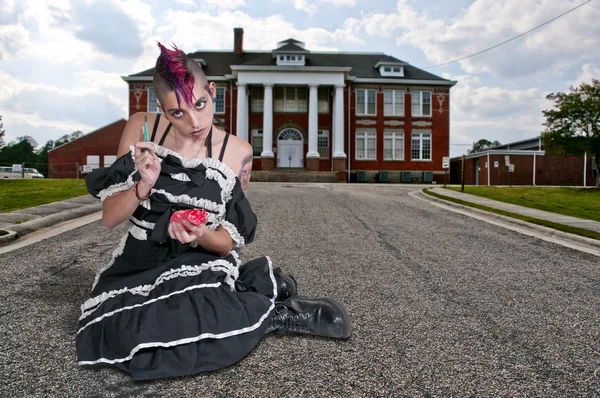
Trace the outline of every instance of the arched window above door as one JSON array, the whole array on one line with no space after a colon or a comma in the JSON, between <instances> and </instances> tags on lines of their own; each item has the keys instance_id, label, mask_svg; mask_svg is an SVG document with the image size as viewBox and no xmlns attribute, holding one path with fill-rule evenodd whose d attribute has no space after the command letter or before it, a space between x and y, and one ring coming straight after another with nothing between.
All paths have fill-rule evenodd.
<instances>
[{"instance_id":1,"label":"arched window above door","mask_svg":"<svg viewBox=\"0 0 600 398\"><path fill-rule=\"evenodd\" d=\"M289 128L280 132L279 137L278 135L278 140L292 140L301 141L304 139L303 138L301 134L298 130L290 128Z\"/></svg>"}]
</instances>

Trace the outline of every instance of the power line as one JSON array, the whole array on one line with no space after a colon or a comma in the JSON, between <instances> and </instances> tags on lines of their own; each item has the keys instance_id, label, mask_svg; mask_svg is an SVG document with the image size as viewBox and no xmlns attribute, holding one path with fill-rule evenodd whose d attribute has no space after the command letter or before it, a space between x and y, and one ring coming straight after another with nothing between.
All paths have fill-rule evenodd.
<instances>
[{"instance_id":1,"label":"power line","mask_svg":"<svg viewBox=\"0 0 600 398\"><path fill-rule=\"evenodd\" d=\"M552 19L547 21L542 24L535 27L512 38L493 46L483 50L467 56L460 58L444 63L424 68L425 69L430 69L446 65L460 61L483 53L503 45L518 38L523 36L548 24L575 10L592 1L593 0L588 0L583 3L563 13Z\"/></svg>"}]
</instances>

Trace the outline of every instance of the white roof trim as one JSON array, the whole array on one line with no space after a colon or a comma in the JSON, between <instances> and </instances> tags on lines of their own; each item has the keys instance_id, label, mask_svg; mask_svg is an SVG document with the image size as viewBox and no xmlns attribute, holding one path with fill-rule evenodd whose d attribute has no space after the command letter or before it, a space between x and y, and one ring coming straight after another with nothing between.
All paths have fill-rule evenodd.
<instances>
[{"instance_id":1,"label":"white roof trim","mask_svg":"<svg viewBox=\"0 0 600 398\"><path fill-rule=\"evenodd\" d=\"M465 155L465 159L467 159L484 156L491 155L527 155L531 156L534 155L541 156L545 156L545 150L489 150L480 152L472 154ZM450 160L456 160L456 159L460 160L463 156L458 156L460 157L455 157Z\"/></svg>"},{"instance_id":2,"label":"white roof trim","mask_svg":"<svg viewBox=\"0 0 600 398\"><path fill-rule=\"evenodd\" d=\"M301 72L349 72L353 67L324 67L296 66L264 66L232 65L231 68L235 75L235 71L262 71L285 72L292 72L296 71Z\"/></svg>"},{"instance_id":3,"label":"white roof trim","mask_svg":"<svg viewBox=\"0 0 600 398\"><path fill-rule=\"evenodd\" d=\"M362 78L352 77L353 79L348 78L348 80L353 80L357 83L384 83L407 84L432 85L445 86L454 86L458 81L450 81L428 80L423 80L403 79L405 78L397 79L392 79L370 78Z\"/></svg>"}]
</instances>

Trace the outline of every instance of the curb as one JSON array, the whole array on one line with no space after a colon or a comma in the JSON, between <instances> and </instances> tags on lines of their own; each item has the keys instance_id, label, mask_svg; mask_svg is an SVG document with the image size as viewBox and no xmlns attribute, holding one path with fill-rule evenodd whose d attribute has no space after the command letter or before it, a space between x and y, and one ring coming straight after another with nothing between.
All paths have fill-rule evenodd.
<instances>
[{"instance_id":1,"label":"curb","mask_svg":"<svg viewBox=\"0 0 600 398\"><path fill-rule=\"evenodd\" d=\"M8 232L8 234L0 236L0 246L7 244L17 239L18 236L16 232L15 231L3 229L4 230Z\"/></svg>"},{"instance_id":2,"label":"curb","mask_svg":"<svg viewBox=\"0 0 600 398\"><path fill-rule=\"evenodd\" d=\"M102 203L95 203L93 204L66 210L56 213L11 226L10 230L3 228L10 233L8 235L0 236L0 245L3 245L25 235L32 233L45 228L51 227L60 223L85 216L102 210Z\"/></svg>"},{"instance_id":3,"label":"curb","mask_svg":"<svg viewBox=\"0 0 600 398\"><path fill-rule=\"evenodd\" d=\"M466 211L482 215L489 218L493 218L510 223L536 231L548 236L555 236L563 239L598 248L600 248L600 241L582 236L561 231L551 228L531 223L521 220L490 212L472 207L463 205L439 198L425 193L420 190L418 191L414 191L408 194L415 193L421 197L433 202L437 202Z\"/></svg>"}]
</instances>

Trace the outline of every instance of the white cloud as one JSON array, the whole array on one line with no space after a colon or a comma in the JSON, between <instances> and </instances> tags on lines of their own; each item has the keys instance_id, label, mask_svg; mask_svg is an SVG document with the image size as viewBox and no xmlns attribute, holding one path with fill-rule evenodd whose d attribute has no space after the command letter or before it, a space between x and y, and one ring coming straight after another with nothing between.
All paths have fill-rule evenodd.
<instances>
[{"instance_id":1,"label":"white cloud","mask_svg":"<svg viewBox=\"0 0 600 398\"><path fill-rule=\"evenodd\" d=\"M591 85L592 79L600 80L600 68L593 64L584 64L581 71L576 78L576 79L568 82L568 85L574 87L578 86L582 83L587 83Z\"/></svg>"},{"instance_id":2,"label":"white cloud","mask_svg":"<svg viewBox=\"0 0 600 398\"><path fill-rule=\"evenodd\" d=\"M319 1L324 3L327 2L339 7L344 6L356 6L357 2L356 0L321 0Z\"/></svg>"},{"instance_id":3,"label":"white cloud","mask_svg":"<svg viewBox=\"0 0 600 398\"><path fill-rule=\"evenodd\" d=\"M282 0L293 5L296 10L303 11L311 16L318 12L318 4L329 3L337 7L352 7L356 6L357 2L356 0L319 0L315 1L311 0ZM282 1L280 0L273 0L276 1Z\"/></svg>"},{"instance_id":4,"label":"white cloud","mask_svg":"<svg viewBox=\"0 0 600 398\"><path fill-rule=\"evenodd\" d=\"M451 126L451 156L457 156L464 153L469 147L462 146L485 138L491 141L497 140L503 144L530 138L538 136L543 129L543 109L548 109L551 105L546 99L547 92L539 87L524 89L509 89L485 86L473 87L468 83L452 87L451 108L452 119ZM459 81L462 77L456 77Z\"/></svg>"},{"instance_id":5,"label":"white cloud","mask_svg":"<svg viewBox=\"0 0 600 398\"><path fill-rule=\"evenodd\" d=\"M304 11L310 15L312 15L317 12L317 5L313 3L310 2L310 0L290 0L296 10Z\"/></svg>"},{"instance_id":6,"label":"white cloud","mask_svg":"<svg viewBox=\"0 0 600 398\"><path fill-rule=\"evenodd\" d=\"M233 27L240 27L244 28L244 49L253 50L273 50L277 43L283 39L291 37L306 43L306 48L312 51L321 51L336 50L336 42L346 42L351 41L357 43L362 42L353 30L351 22L345 24L343 28L332 33L324 29L312 27L302 30L295 27L293 23L285 19L280 15L274 15L263 18L254 18L242 11L223 11L217 18L212 14L204 12L190 12L179 10L175 11L169 10L166 15L164 22L157 27L156 33L159 38L168 38L168 42L173 42L185 51L189 52L201 49L233 49ZM211 35L203 36L197 34L198 26L202 26L205 31L211 32ZM140 65L140 69L146 69L155 62L156 50L152 49L154 55L152 63L148 62L143 66Z\"/></svg>"},{"instance_id":7,"label":"white cloud","mask_svg":"<svg viewBox=\"0 0 600 398\"><path fill-rule=\"evenodd\" d=\"M374 13L365 15L362 20L366 34L385 37L398 33L397 43L411 45L422 50L432 63L439 64L472 54L490 47L539 25L581 3L575 0L556 1L550 0L513 0L499 2L495 0L477 0L455 17L446 21L428 16L426 11L420 12L406 0L398 0L396 13ZM600 56L600 7L597 3L591 2L567 15L517 40L485 53L459 62L467 73L490 72L503 77L512 77L531 74L540 71L559 71L582 60L594 59Z\"/></svg>"}]
</instances>

